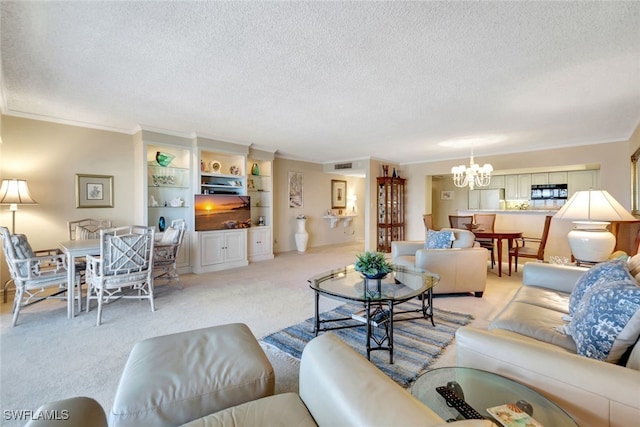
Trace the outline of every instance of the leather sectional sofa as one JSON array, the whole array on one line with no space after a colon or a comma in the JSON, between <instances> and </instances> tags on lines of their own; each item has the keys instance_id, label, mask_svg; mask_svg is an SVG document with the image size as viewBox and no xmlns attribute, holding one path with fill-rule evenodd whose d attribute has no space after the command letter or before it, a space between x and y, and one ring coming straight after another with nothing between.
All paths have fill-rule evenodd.
<instances>
[{"instance_id":1,"label":"leather sectional sofa","mask_svg":"<svg viewBox=\"0 0 640 427\"><path fill-rule=\"evenodd\" d=\"M451 244L451 248L443 249L425 249L425 242L403 241L393 241L391 245L392 249L392 262L397 265L421 268L440 275L440 280L437 286L433 288L433 294L464 293L474 293L476 297L481 297L486 287L488 251L476 244L474 234L467 230L448 228L444 228L439 231L452 231L455 238Z\"/></svg>"},{"instance_id":2,"label":"leather sectional sofa","mask_svg":"<svg viewBox=\"0 0 640 427\"><path fill-rule=\"evenodd\" d=\"M449 425L433 411L419 401L350 347L329 332L310 341L304 349L300 364L299 393L283 393L252 400L200 417L194 417L184 425L189 427L238 426L325 426L329 427L350 426L440 426ZM67 414L59 420L35 419L29 423L28 427L81 427L107 427L106 414L95 400L83 396L50 403L38 409L35 416L42 411L49 414ZM494 426L489 420L469 420L453 423L462 426ZM189 383L189 378L183 378L184 383Z\"/></svg>"},{"instance_id":3,"label":"leather sectional sofa","mask_svg":"<svg viewBox=\"0 0 640 427\"><path fill-rule=\"evenodd\" d=\"M637 342L640 317L640 310L629 320L631 346L626 351L625 357L615 363L581 355L571 335L566 334L567 319L572 292L576 284L589 271L584 268L540 263L528 263L524 266L522 285L511 301L491 323L487 331L468 326L460 328L456 334L456 357L458 366L477 368L499 374L529 386L564 408L581 426L605 426L625 427L638 424L640 417L640 346ZM631 273L627 282L635 294L636 308L638 291L633 289L637 282ZM606 291L594 289L590 296L596 297ZM572 323L577 319L574 312Z\"/></svg>"}]
</instances>

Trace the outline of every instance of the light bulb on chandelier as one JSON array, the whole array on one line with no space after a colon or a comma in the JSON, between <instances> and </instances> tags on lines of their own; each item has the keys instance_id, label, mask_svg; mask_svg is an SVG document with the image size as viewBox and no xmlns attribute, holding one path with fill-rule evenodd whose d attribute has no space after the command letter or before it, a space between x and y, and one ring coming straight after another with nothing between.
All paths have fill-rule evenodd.
<instances>
[{"instance_id":1,"label":"light bulb on chandelier","mask_svg":"<svg viewBox=\"0 0 640 427\"><path fill-rule=\"evenodd\" d=\"M450 170L453 175L453 180L456 187L464 187L469 186L470 190L472 190L476 187L484 187L490 185L491 173L493 172L493 168L491 164L486 163L482 166L474 162L473 148L472 147L470 159L469 167L464 166L466 165L455 166Z\"/></svg>"}]
</instances>

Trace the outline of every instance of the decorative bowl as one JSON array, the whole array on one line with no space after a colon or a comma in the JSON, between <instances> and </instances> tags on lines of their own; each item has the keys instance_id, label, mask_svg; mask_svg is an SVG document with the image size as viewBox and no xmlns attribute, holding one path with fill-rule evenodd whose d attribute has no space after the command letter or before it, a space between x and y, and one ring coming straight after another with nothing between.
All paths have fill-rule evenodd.
<instances>
[{"instance_id":1,"label":"decorative bowl","mask_svg":"<svg viewBox=\"0 0 640 427\"><path fill-rule=\"evenodd\" d=\"M171 154L158 151L156 154L156 160L158 164L165 167L170 165L175 156Z\"/></svg>"}]
</instances>

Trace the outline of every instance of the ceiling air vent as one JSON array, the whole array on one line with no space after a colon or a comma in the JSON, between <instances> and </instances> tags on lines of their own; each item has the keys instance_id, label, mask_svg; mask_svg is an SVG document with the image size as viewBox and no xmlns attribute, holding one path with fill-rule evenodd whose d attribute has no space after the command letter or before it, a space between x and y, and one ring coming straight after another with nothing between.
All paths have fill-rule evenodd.
<instances>
[{"instance_id":1,"label":"ceiling air vent","mask_svg":"<svg viewBox=\"0 0 640 427\"><path fill-rule=\"evenodd\" d=\"M334 170L352 169L352 165L353 166L351 162L347 163L335 164L334 166Z\"/></svg>"}]
</instances>

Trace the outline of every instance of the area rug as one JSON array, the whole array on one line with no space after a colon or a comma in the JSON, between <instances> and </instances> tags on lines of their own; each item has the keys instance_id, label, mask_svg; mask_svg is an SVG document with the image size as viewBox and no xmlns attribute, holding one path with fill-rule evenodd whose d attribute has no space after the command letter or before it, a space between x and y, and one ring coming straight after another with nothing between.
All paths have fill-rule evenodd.
<instances>
[{"instance_id":1,"label":"area rug","mask_svg":"<svg viewBox=\"0 0 640 427\"><path fill-rule=\"evenodd\" d=\"M452 341L456 330L474 320L471 315L434 308L435 327L431 325L431 321L423 318L408 320L396 321L411 315L400 315L394 318L394 364L389 364L389 352L380 350L371 352L371 362L400 385L407 388L438 358ZM315 336L313 330L314 318L309 319L264 337L260 341L279 350L296 359L300 359L304 346ZM325 333L333 333L357 351L366 357L366 327L333 330ZM346 304L320 315L322 320L344 318L362 310L362 304ZM421 301L413 300L401 305L399 310L409 310L421 308ZM335 326L353 324L353 320L332 323L326 326Z\"/></svg>"}]
</instances>

